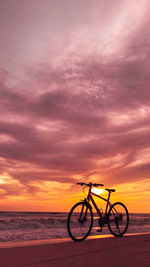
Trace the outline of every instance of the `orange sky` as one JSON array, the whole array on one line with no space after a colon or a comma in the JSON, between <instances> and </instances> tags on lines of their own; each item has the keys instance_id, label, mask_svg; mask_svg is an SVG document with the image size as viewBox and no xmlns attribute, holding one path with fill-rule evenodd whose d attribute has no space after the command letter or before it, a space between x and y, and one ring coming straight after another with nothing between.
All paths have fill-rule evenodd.
<instances>
[{"instance_id":1,"label":"orange sky","mask_svg":"<svg viewBox=\"0 0 150 267\"><path fill-rule=\"evenodd\" d=\"M138 1L130 0L121 1L117 0L87 1L70 0L52 1L32 0L28 3L24 0L20 2L6 0L0 3L1 31L0 76L0 194L1 199L0 210L53 211L60 211L69 210L74 203L82 198L81 188L75 185L78 181L104 183L105 187L113 187L118 190L112 196L112 202L119 200L126 204L130 212L150 212L150 140L149 136L150 128L149 120L150 116L150 55L149 38L150 34L149 23L149 17L150 5L149 0Z\"/></svg>"},{"instance_id":2,"label":"orange sky","mask_svg":"<svg viewBox=\"0 0 150 267\"><path fill-rule=\"evenodd\" d=\"M29 194L26 189L26 188L19 184L17 180L12 179L5 176L1 181L2 186L6 181L7 185L14 186L15 190L18 190L19 194L15 194L11 196L2 197L1 202L1 210L36 211L68 211L72 206L74 204L85 197L84 193L82 191L83 188L75 184L65 183L44 181L36 183L31 183L31 185L36 186L37 190L34 194ZM116 192L111 194L111 202L121 201L127 206L130 212L145 212L143 213L150 212L149 186L147 186L149 181L144 180L131 183L117 184L112 187L116 189ZM104 190L102 194L103 197L107 198L107 191ZM105 202L102 202L97 199L99 204L105 207ZM3 195L4 193L4 189L0 189L0 194ZM93 182L99 179L93 178ZM107 187L101 188L103 189Z\"/></svg>"}]
</instances>

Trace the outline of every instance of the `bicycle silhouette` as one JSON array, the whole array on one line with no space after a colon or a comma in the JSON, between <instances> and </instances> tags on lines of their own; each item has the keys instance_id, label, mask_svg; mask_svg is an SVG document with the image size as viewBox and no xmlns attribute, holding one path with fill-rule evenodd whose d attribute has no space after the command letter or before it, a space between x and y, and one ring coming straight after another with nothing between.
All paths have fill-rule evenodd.
<instances>
[{"instance_id":1,"label":"bicycle silhouette","mask_svg":"<svg viewBox=\"0 0 150 267\"><path fill-rule=\"evenodd\" d=\"M89 187L88 193L86 198L82 201L75 204L70 211L68 215L67 225L67 229L70 237L75 241L82 241L87 238L91 231L93 224L93 211L90 202L91 201L99 217L99 225L100 229L97 231L102 231L103 225L107 224L110 231L113 235L117 237L122 236L124 235L128 228L129 222L129 216L128 211L126 207L123 203L119 202L117 202L113 204L110 203L110 197L112 192L115 192L115 189L111 189L105 188L108 192L108 197L107 199L92 192L92 187L95 186L93 187L103 186L103 184L89 183L77 183L78 185L85 186ZM106 201L106 206L105 213L101 212L94 200L92 196L92 195Z\"/></svg>"}]
</instances>

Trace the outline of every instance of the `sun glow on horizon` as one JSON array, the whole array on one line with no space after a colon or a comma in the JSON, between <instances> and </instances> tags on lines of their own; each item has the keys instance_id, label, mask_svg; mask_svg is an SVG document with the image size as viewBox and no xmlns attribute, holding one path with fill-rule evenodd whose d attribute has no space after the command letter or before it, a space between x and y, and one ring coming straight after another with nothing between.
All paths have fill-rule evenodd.
<instances>
[{"instance_id":1,"label":"sun glow on horizon","mask_svg":"<svg viewBox=\"0 0 150 267\"><path fill-rule=\"evenodd\" d=\"M105 192L104 191L103 189L96 188L92 188L92 190L91 191L96 194L99 195Z\"/></svg>"}]
</instances>

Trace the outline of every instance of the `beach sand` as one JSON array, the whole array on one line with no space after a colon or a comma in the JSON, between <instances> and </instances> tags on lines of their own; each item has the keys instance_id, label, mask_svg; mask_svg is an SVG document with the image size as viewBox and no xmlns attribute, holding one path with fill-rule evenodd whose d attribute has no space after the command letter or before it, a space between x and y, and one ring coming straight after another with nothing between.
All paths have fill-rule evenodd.
<instances>
[{"instance_id":1,"label":"beach sand","mask_svg":"<svg viewBox=\"0 0 150 267\"><path fill-rule=\"evenodd\" d=\"M111 237L113 238L93 239L88 239L82 242L76 243L72 241L62 243L46 244L30 246L19 247L5 248L0 248L0 267L20 267L24 266L35 267L75 267L83 267L96 266L103 267L107 266L116 267L120 266L123 267L150 267L150 234L142 234L144 235L126 236L119 238Z\"/></svg>"}]
</instances>

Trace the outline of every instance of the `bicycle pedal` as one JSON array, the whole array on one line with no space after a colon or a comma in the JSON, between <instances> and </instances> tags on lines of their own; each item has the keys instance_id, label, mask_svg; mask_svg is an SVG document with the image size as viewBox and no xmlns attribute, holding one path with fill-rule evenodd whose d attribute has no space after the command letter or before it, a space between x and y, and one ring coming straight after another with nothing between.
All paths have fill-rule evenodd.
<instances>
[{"instance_id":1,"label":"bicycle pedal","mask_svg":"<svg viewBox=\"0 0 150 267\"><path fill-rule=\"evenodd\" d=\"M95 232L102 232L102 229L99 229Z\"/></svg>"}]
</instances>

